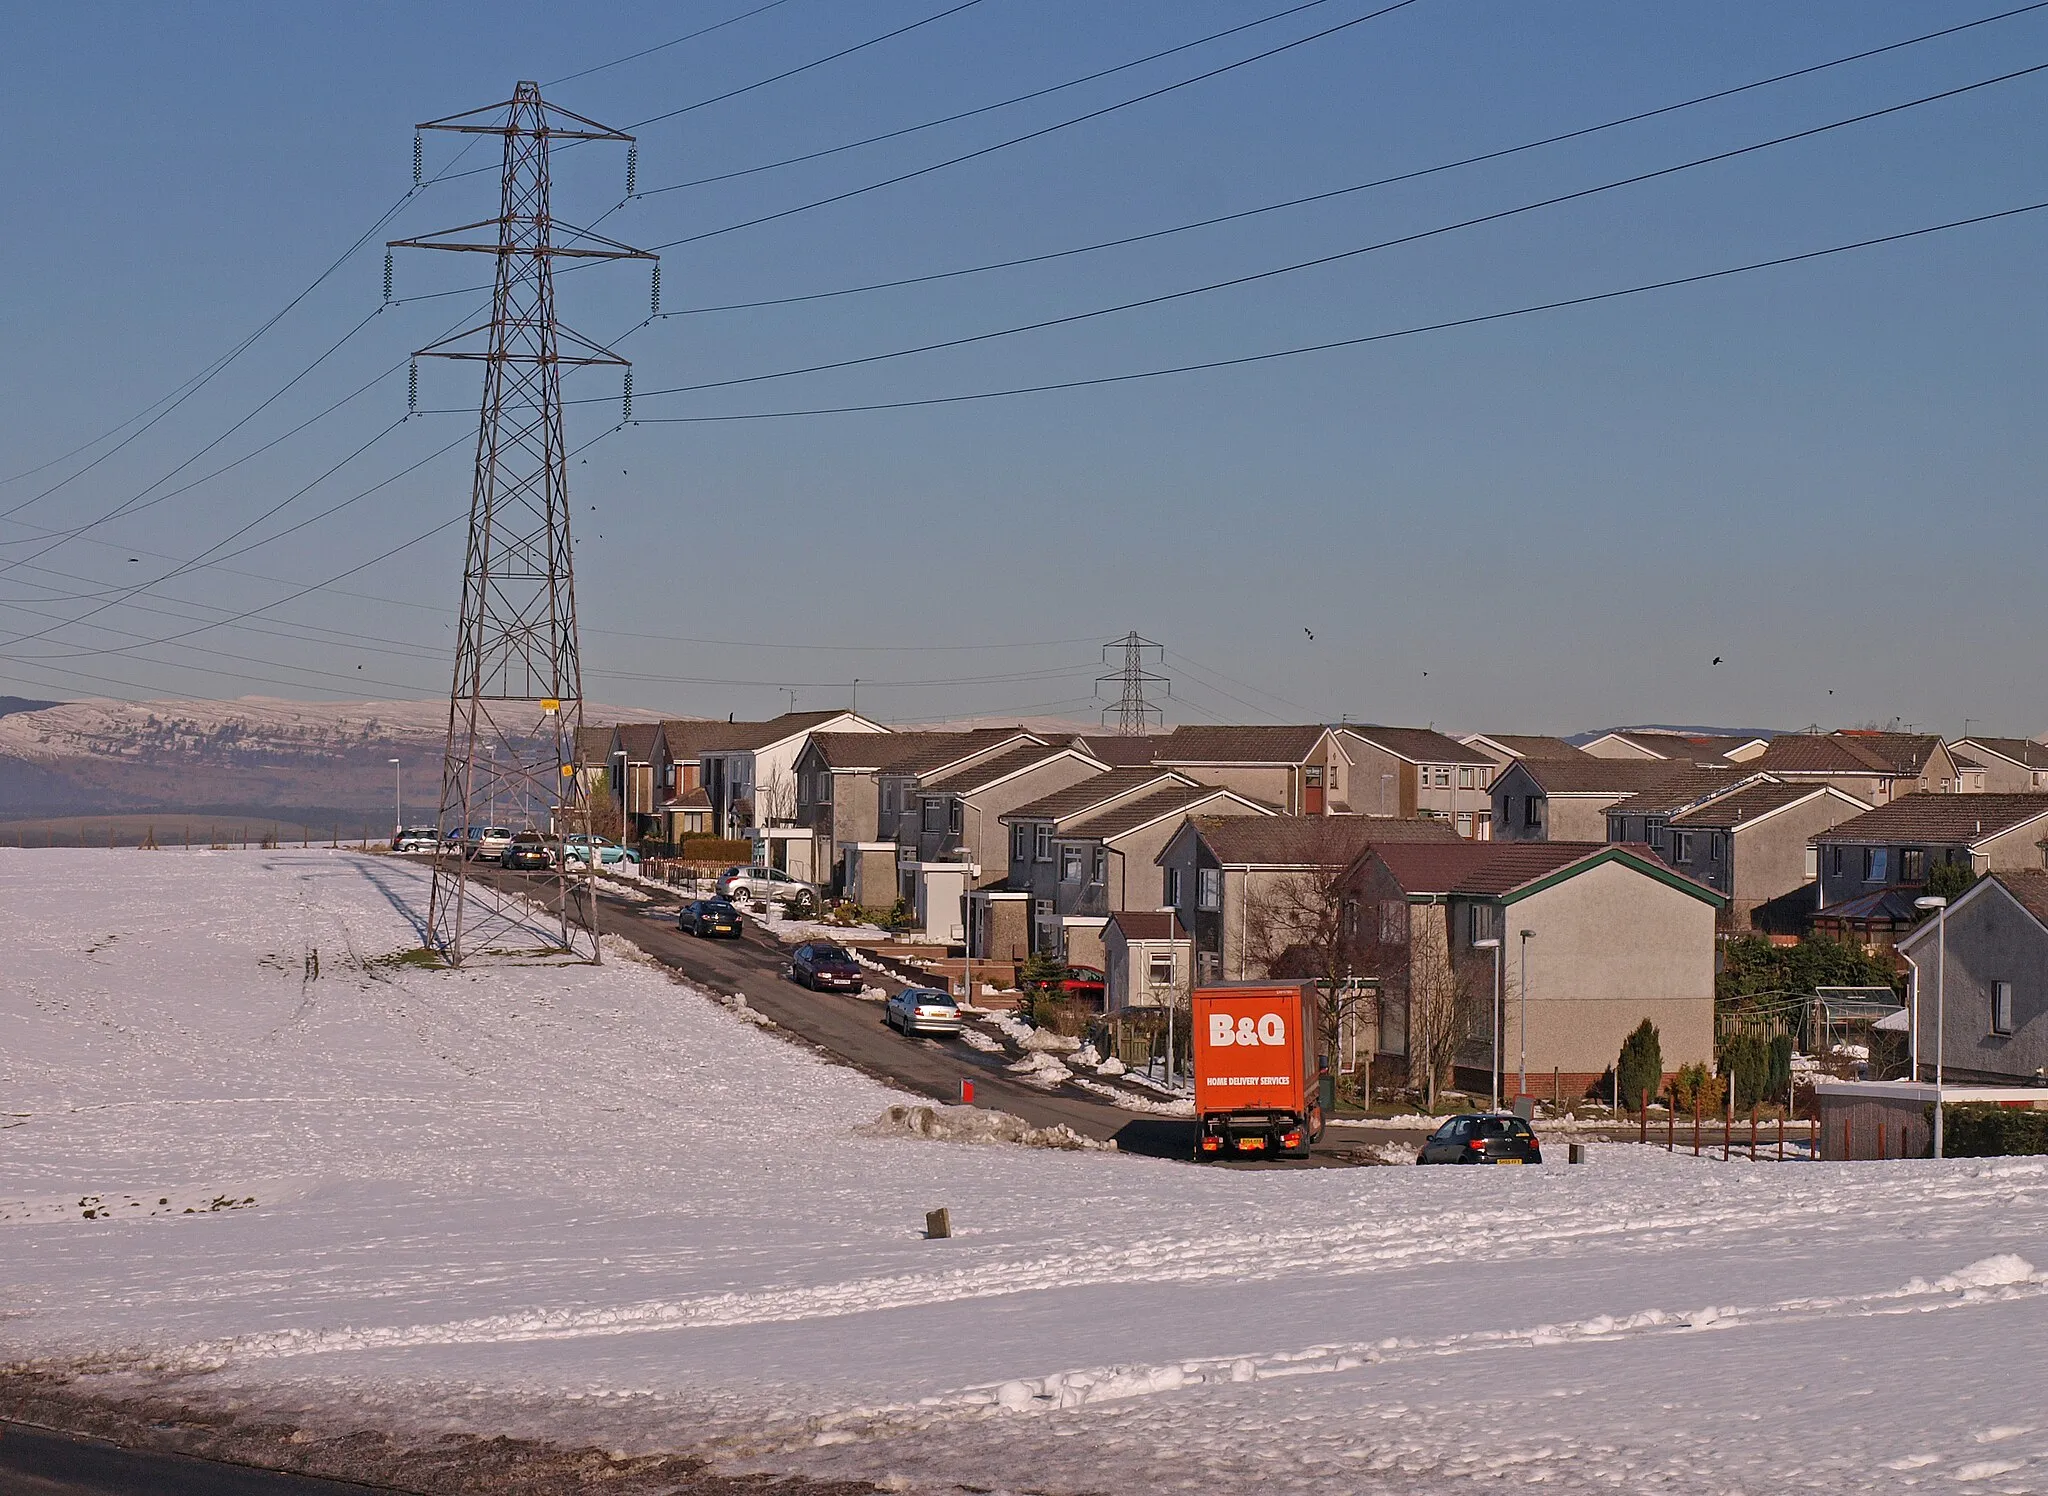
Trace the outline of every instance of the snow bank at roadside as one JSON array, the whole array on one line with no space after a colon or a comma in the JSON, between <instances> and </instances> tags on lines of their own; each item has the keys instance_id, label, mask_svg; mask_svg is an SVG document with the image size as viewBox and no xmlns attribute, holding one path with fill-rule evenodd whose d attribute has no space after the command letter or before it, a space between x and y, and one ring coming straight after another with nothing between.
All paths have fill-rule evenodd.
<instances>
[{"instance_id":1,"label":"snow bank at roadside","mask_svg":"<svg viewBox=\"0 0 2048 1496\"><path fill-rule=\"evenodd\" d=\"M854 1130L861 1135L873 1137L911 1136L938 1141L976 1143L1005 1143L1064 1151L1115 1150L1115 1145L1091 1139L1062 1124L1039 1128L1009 1113L973 1107L917 1103L892 1103L876 1120Z\"/></svg>"}]
</instances>

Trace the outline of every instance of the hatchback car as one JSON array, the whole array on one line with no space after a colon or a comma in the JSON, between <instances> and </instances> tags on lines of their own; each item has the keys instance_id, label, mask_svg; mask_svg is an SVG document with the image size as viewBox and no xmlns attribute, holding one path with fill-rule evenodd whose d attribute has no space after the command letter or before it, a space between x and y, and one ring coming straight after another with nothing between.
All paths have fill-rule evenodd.
<instances>
[{"instance_id":1,"label":"hatchback car","mask_svg":"<svg viewBox=\"0 0 2048 1496\"><path fill-rule=\"evenodd\" d=\"M471 827L464 833L462 845L466 856L471 859L499 860L503 852L513 839L513 832L508 828L500 826Z\"/></svg>"},{"instance_id":2,"label":"hatchback car","mask_svg":"<svg viewBox=\"0 0 2048 1496\"><path fill-rule=\"evenodd\" d=\"M594 853L599 866L640 863L640 853L635 849L621 846L604 837L578 834L567 838L564 855L567 860L577 862L588 862Z\"/></svg>"},{"instance_id":3,"label":"hatchback car","mask_svg":"<svg viewBox=\"0 0 2048 1496\"><path fill-rule=\"evenodd\" d=\"M393 837L393 850L400 853L429 852L437 851L443 840L436 827L405 827Z\"/></svg>"},{"instance_id":4,"label":"hatchback car","mask_svg":"<svg viewBox=\"0 0 2048 1496\"><path fill-rule=\"evenodd\" d=\"M1064 996L1102 1003L1106 993L1106 975L1101 969L1088 966L1070 966L1058 986Z\"/></svg>"},{"instance_id":5,"label":"hatchback car","mask_svg":"<svg viewBox=\"0 0 2048 1496\"><path fill-rule=\"evenodd\" d=\"M865 985L864 973L852 955L840 947L829 942L808 942L797 947L791 956L790 971L793 979L813 990L826 991L861 991Z\"/></svg>"},{"instance_id":6,"label":"hatchback car","mask_svg":"<svg viewBox=\"0 0 2048 1496\"><path fill-rule=\"evenodd\" d=\"M1448 1119L1425 1142L1417 1158L1417 1164L1487 1164L1506 1165L1541 1164L1540 1143L1529 1124L1519 1117L1501 1114L1464 1114Z\"/></svg>"},{"instance_id":7,"label":"hatchback car","mask_svg":"<svg viewBox=\"0 0 2048 1496\"><path fill-rule=\"evenodd\" d=\"M505 868L515 870L544 870L554 866L555 856L553 849L537 831L527 830L519 833L507 843L500 854L500 862Z\"/></svg>"},{"instance_id":8,"label":"hatchback car","mask_svg":"<svg viewBox=\"0 0 2048 1496\"><path fill-rule=\"evenodd\" d=\"M928 988L907 987L889 998L884 1010L884 1021L910 1037L926 1034L958 1034L961 1029L961 1019L956 1000L947 992Z\"/></svg>"},{"instance_id":9,"label":"hatchback car","mask_svg":"<svg viewBox=\"0 0 2048 1496\"><path fill-rule=\"evenodd\" d=\"M736 866L726 868L717 879L717 891L729 898L763 899L792 897L800 893L814 893L811 885L780 869L758 866L743 868Z\"/></svg>"},{"instance_id":10,"label":"hatchback car","mask_svg":"<svg viewBox=\"0 0 2048 1496\"><path fill-rule=\"evenodd\" d=\"M678 929L702 937L741 938L742 926L738 911L729 901L721 897L687 902L679 912L677 918Z\"/></svg>"}]
</instances>

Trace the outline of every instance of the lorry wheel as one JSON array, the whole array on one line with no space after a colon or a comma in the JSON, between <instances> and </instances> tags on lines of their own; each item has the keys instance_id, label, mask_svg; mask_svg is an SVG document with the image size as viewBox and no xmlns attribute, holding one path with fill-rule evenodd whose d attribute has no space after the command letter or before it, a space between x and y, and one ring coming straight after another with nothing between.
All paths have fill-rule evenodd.
<instances>
[{"instance_id":1,"label":"lorry wheel","mask_svg":"<svg viewBox=\"0 0 2048 1496\"><path fill-rule=\"evenodd\" d=\"M1326 1129L1326 1118L1319 1107L1311 1111L1309 1138L1311 1144L1318 1143L1322 1140Z\"/></svg>"}]
</instances>

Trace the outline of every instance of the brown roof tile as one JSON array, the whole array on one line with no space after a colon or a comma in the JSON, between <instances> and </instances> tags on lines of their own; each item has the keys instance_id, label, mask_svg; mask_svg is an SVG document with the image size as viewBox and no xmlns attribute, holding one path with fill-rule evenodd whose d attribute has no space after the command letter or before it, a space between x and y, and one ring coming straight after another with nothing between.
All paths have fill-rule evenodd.
<instances>
[{"instance_id":1,"label":"brown roof tile","mask_svg":"<svg viewBox=\"0 0 2048 1496\"><path fill-rule=\"evenodd\" d=\"M1370 845L1395 842L1462 842L1448 821L1360 817L1245 816L1195 818L1201 835L1221 862L1235 866L1345 866Z\"/></svg>"},{"instance_id":2,"label":"brown roof tile","mask_svg":"<svg viewBox=\"0 0 2048 1496\"><path fill-rule=\"evenodd\" d=\"M1658 754L1667 760L1712 763L1721 761L1728 752L1755 741L1757 735L1702 734L1652 729L1625 729L1602 735L1620 738L1646 751Z\"/></svg>"},{"instance_id":3,"label":"brown roof tile","mask_svg":"<svg viewBox=\"0 0 2048 1496\"><path fill-rule=\"evenodd\" d=\"M1146 735L1090 734L1077 737L1076 742L1093 756L1115 767L1138 767L1152 764L1155 760L1155 748L1161 739Z\"/></svg>"},{"instance_id":4,"label":"brown roof tile","mask_svg":"<svg viewBox=\"0 0 2048 1496\"><path fill-rule=\"evenodd\" d=\"M1119 911L1111 916L1111 921L1120 927L1128 939L1153 941L1185 938L1185 930L1180 925L1174 913L1170 911Z\"/></svg>"},{"instance_id":5,"label":"brown roof tile","mask_svg":"<svg viewBox=\"0 0 2048 1496\"><path fill-rule=\"evenodd\" d=\"M2031 769L2048 769L2048 745L2024 738L2000 738L1979 736L1961 740L1966 745L1973 745L1983 753L1993 754Z\"/></svg>"},{"instance_id":6,"label":"brown roof tile","mask_svg":"<svg viewBox=\"0 0 2048 1496\"><path fill-rule=\"evenodd\" d=\"M1155 764L1297 764L1307 760L1327 729L1320 725L1278 726L1181 726L1161 738L1153 739Z\"/></svg>"},{"instance_id":7,"label":"brown roof tile","mask_svg":"<svg viewBox=\"0 0 2048 1496\"><path fill-rule=\"evenodd\" d=\"M1815 840L1871 843L1911 841L1970 845L2048 814L2048 793L1950 795L1916 791L1822 832Z\"/></svg>"},{"instance_id":8,"label":"brown roof tile","mask_svg":"<svg viewBox=\"0 0 2048 1496\"><path fill-rule=\"evenodd\" d=\"M1174 784L1147 794L1123 801L1077 823L1059 828L1060 836L1111 838L1177 812L1200 814L1202 808L1227 797L1247 801L1268 815L1278 814L1275 808L1219 787L1184 784Z\"/></svg>"},{"instance_id":9,"label":"brown roof tile","mask_svg":"<svg viewBox=\"0 0 2048 1496\"><path fill-rule=\"evenodd\" d=\"M1989 878L1997 882L2036 919L2048 926L2048 871L2036 870L2004 871L1988 874Z\"/></svg>"},{"instance_id":10,"label":"brown roof tile","mask_svg":"<svg viewBox=\"0 0 2048 1496\"><path fill-rule=\"evenodd\" d=\"M1416 763L1492 765L1496 762L1491 756L1429 728L1393 727L1347 723L1336 730L1354 736L1400 758Z\"/></svg>"},{"instance_id":11,"label":"brown roof tile","mask_svg":"<svg viewBox=\"0 0 2048 1496\"><path fill-rule=\"evenodd\" d=\"M652 723L633 723L629 724L618 724L615 729L619 744L626 755L628 763L651 761L660 725Z\"/></svg>"},{"instance_id":12,"label":"brown roof tile","mask_svg":"<svg viewBox=\"0 0 2048 1496\"><path fill-rule=\"evenodd\" d=\"M1669 824L1678 827L1702 827L1735 829L1762 816L1789 806L1814 795L1842 792L1825 785L1771 780L1742 785L1718 794L1671 817Z\"/></svg>"},{"instance_id":13,"label":"brown roof tile","mask_svg":"<svg viewBox=\"0 0 2048 1496\"><path fill-rule=\"evenodd\" d=\"M1676 765L1665 763L1667 774L1627 799L1607 808L1614 815L1673 815L1758 776L1753 765Z\"/></svg>"},{"instance_id":14,"label":"brown roof tile","mask_svg":"<svg viewBox=\"0 0 2048 1496\"><path fill-rule=\"evenodd\" d=\"M1022 728L987 728L966 730L925 730L883 733L845 732L813 732L810 744L828 768L855 770L917 772L912 762L940 765L1020 736Z\"/></svg>"},{"instance_id":15,"label":"brown roof tile","mask_svg":"<svg viewBox=\"0 0 2048 1496\"><path fill-rule=\"evenodd\" d=\"M1522 760L1501 772L1505 773L1518 769L1527 774L1548 795L1633 795L1688 772L1688 766L1662 760L1603 759L1584 753L1573 759Z\"/></svg>"},{"instance_id":16,"label":"brown roof tile","mask_svg":"<svg viewBox=\"0 0 2048 1496\"><path fill-rule=\"evenodd\" d=\"M1068 753L1080 751L1063 744L1034 742L1019 745L977 763L930 780L920 780L921 791L941 790L956 795L971 794L1010 774Z\"/></svg>"},{"instance_id":17,"label":"brown roof tile","mask_svg":"<svg viewBox=\"0 0 2048 1496\"><path fill-rule=\"evenodd\" d=\"M1784 773L1869 775L1919 777L1941 739L1932 734L1903 734L1859 731L1818 734L1792 734L1775 737L1762 755L1747 762L1751 769Z\"/></svg>"},{"instance_id":18,"label":"brown roof tile","mask_svg":"<svg viewBox=\"0 0 2048 1496\"><path fill-rule=\"evenodd\" d=\"M987 753L1006 744L1017 746L1042 743L1046 740L1020 727L1013 726L895 735L900 738L915 738L907 751L891 758L882 765L882 773L921 775L937 772L977 753Z\"/></svg>"},{"instance_id":19,"label":"brown roof tile","mask_svg":"<svg viewBox=\"0 0 2048 1496\"><path fill-rule=\"evenodd\" d=\"M823 710L785 713L773 718L760 721L722 724L728 729L726 740L715 745L719 750L747 750L763 748L791 737L801 735L845 714L845 709Z\"/></svg>"},{"instance_id":20,"label":"brown roof tile","mask_svg":"<svg viewBox=\"0 0 2048 1496\"><path fill-rule=\"evenodd\" d=\"M1100 808L1115 800L1151 786L1186 782L1172 771L1164 768L1141 767L1114 769L1054 792L1036 801L1006 813L1001 819L1008 821L1022 819L1060 819Z\"/></svg>"},{"instance_id":21,"label":"brown roof tile","mask_svg":"<svg viewBox=\"0 0 2048 1496\"><path fill-rule=\"evenodd\" d=\"M1508 734L1486 733L1479 736L1524 760L1576 760L1589 757L1582 749L1558 737L1542 735Z\"/></svg>"}]
</instances>

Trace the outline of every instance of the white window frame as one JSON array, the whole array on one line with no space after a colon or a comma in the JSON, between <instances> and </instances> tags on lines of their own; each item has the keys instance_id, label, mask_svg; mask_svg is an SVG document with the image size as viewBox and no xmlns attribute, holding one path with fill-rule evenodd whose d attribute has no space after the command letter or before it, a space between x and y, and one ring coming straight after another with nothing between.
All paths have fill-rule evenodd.
<instances>
[{"instance_id":1,"label":"white window frame","mask_svg":"<svg viewBox=\"0 0 2048 1496\"><path fill-rule=\"evenodd\" d=\"M1034 823L1033 861L1047 864L1052 861L1052 829L1050 823Z\"/></svg>"},{"instance_id":2,"label":"white window frame","mask_svg":"<svg viewBox=\"0 0 2048 1496\"><path fill-rule=\"evenodd\" d=\"M1999 1036L2009 1036L2014 1031L2013 984L2007 981L1994 981L1991 985L1991 1034Z\"/></svg>"},{"instance_id":3,"label":"white window frame","mask_svg":"<svg viewBox=\"0 0 2048 1496\"><path fill-rule=\"evenodd\" d=\"M1163 902L1168 905L1177 909L1181 903L1182 891L1182 883L1181 868L1170 866L1164 869Z\"/></svg>"},{"instance_id":4,"label":"white window frame","mask_svg":"<svg viewBox=\"0 0 2048 1496\"><path fill-rule=\"evenodd\" d=\"M1198 871L1197 908L1211 912L1220 911L1222 906L1223 874L1220 868L1200 867Z\"/></svg>"},{"instance_id":5,"label":"white window frame","mask_svg":"<svg viewBox=\"0 0 2048 1496\"><path fill-rule=\"evenodd\" d=\"M1062 844L1059 854L1059 881L1063 883L1081 883L1085 874L1085 851L1083 847L1073 844Z\"/></svg>"}]
</instances>

